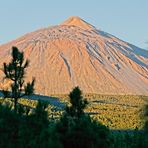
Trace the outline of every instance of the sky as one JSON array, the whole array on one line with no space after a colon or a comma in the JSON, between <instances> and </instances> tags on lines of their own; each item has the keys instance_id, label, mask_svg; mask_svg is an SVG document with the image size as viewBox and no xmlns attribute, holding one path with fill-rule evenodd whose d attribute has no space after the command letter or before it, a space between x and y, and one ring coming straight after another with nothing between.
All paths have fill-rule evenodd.
<instances>
[{"instance_id":1,"label":"sky","mask_svg":"<svg viewBox=\"0 0 148 148\"><path fill-rule=\"evenodd\" d=\"M145 49L148 49L148 0L0 0L0 45L17 38L29 32L35 31L35 30L46 27L59 24L71 16L78 16L80 17L97 28L109 33L123 40Z\"/></svg>"}]
</instances>

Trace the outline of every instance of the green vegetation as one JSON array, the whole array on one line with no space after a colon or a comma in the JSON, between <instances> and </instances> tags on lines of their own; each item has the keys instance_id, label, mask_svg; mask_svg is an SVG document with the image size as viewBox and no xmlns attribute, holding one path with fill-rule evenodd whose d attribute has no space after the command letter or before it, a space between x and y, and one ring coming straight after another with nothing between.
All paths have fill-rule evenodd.
<instances>
[{"instance_id":1,"label":"green vegetation","mask_svg":"<svg viewBox=\"0 0 148 148\"><path fill-rule=\"evenodd\" d=\"M86 94L88 95L84 95L84 98L87 98L88 104L84 111L90 115L90 117L100 122L104 125L112 129L117 130L133 130L137 128L140 129L144 126L144 121L142 117L143 111L142 107L143 108L146 103L146 101L148 97L140 96L124 96L120 95L116 96L106 95ZM58 120L61 116L63 112L63 110L61 110L51 104L49 104L47 109L49 118L53 118L54 120ZM37 103L37 100L23 99L19 99L18 103L29 107L30 109L30 114L32 109L36 107ZM56 97L60 98L60 102L62 102L68 105L70 105L69 99L68 95L57 95L54 97ZM11 104L11 101L8 99L2 100L4 99L0 99L1 103L3 100L3 104L7 103Z\"/></svg>"},{"instance_id":2,"label":"green vegetation","mask_svg":"<svg viewBox=\"0 0 148 148\"><path fill-rule=\"evenodd\" d=\"M98 120L110 128L115 129L133 129L137 128L141 129L143 126L143 122L141 118L142 110L143 106L145 103L145 102L142 96L108 96L94 95L90 102L90 104L86 111L91 113L92 115L90 116Z\"/></svg>"},{"instance_id":3,"label":"green vegetation","mask_svg":"<svg viewBox=\"0 0 148 148\"><path fill-rule=\"evenodd\" d=\"M133 130L127 129L129 130L121 130L111 129L111 130L96 120L90 117L91 116L83 111L87 110L89 105L82 95L78 87L71 92L69 96L70 100L65 109L59 115L58 119L53 116L51 119L51 115L55 113L51 105L46 102L42 101L36 101L24 99L20 99L18 103L18 112L15 112L13 108L12 103L9 99L1 99L0 108L0 147L21 147L21 148L25 147L29 148L30 147L43 147L62 148L62 147L69 148L67 147L75 148L80 147L93 148L97 147L106 148L117 148L115 147L122 148L143 148L147 147L146 131L145 133L142 131L137 129ZM29 107L29 109L25 107ZM77 100L77 102L74 101Z\"/></svg>"},{"instance_id":4,"label":"green vegetation","mask_svg":"<svg viewBox=\"0 0 148 148\"><path fill-rule=\"evenodd\" d=\"M54 104L49 104L49 101L24 99L22 97L33 93L34 84L34 80L30 83L24 86L24 69L27 67L28 63L23 64L23 53L19 52L14 46L12 54L12 62L8 64L4 64L4 72L7 78L11 80L11 90L3 90L4 98L0 98L0 147L23 148L30 148L34 147L39 148L44 148L48 147L55 148L99 148L144 148L148 147L148 105L146 105L147 97L143 96L123 96L105 95L87 94L83 96L81 91L78 86L72 90L69 95L58 96L61 102L65 103L65 106L62 111L58 106L53 106ZM145 111L141 110L145 104ZM60 106L60 102L57 102Z\"/></svg>"},{"instance_id":5,"label":"green vegetation","mask_svg":"<svg viewBox=\"0 0 148 148\"><path fill-rule=\"evenodd\" d=\"M145 143L147 143L147 147L148 147L148 102L147 102L147 104L145 105L144 119L145 119L144 130L145 131L145 139L146 139ZM147 100L148 101L148 100Z\"/></svg>"},{"instance_id":6,"label":"green vegetation","mask_svg":"<svg viewBox=\"0 0 148 148\"><path fill-rule=\"evenodd\" d=\"M140 129L143 127L144 121L141 116L142 116L143 112L143 108L146 103L146 100L148 100L148 96L120 95L104 95L90 94L86 94L85 93L84 98L87 98L88 102L87 109L86 107L85 112L89 114L93 119L95 119L103 124L108 127L112 129L119 130L117 129L126 130L133 130L137 128ZM69 104L68 99L68 95L55 95L55 97L59 97L61 102L66 102L64 103Z\"/></svg>"},{"instance_id":7,"label":"green vegetation","mask_svg":"<svg viewBox=\"0 0 148 148\"><path fill-rule=\"evenodd\" d=\"M70 148L68 147L75 148L83 148L81 147L90 148L94 148L103 147L101 148L108 147L111 143L111 137L109 129L98 122L97 122L84 113L84 109L85 109L88 103L87 102L85 98L84 100L80 90L79 87L77 87L73 89L69 96L70 100L70 106L67 106L63 115L57 123L56 126L56 134L57 132L60 136L60 140L62 144L65 148Z\"/></svg>"},{"instance_id":8,"label":"green vegetation","mask_svg":"<svg viewBox=\"0 0 148 148\"><path fill-rule=\"evenodd\" d=\"M80 89L77 86L70 94L70 99L71 105L66 107L62 115L59 120L53 120L48 118L48 114L47 110L48 106L47 102L43 102L39 101L33 111L29 114L27 109L23 105L19 104L18 112L15 112L8 103L0 105L0 147L28 147L26 148L33 147L61 147L70 148L68 147L75 148L84 147L88 148L107 147L111 145L111 133L109 129L100 123L92 119L84 113L84 109L87 105L87 101L82 97ZM6 142L7 138L10 140Z\"/></svg>"}]
</instances>

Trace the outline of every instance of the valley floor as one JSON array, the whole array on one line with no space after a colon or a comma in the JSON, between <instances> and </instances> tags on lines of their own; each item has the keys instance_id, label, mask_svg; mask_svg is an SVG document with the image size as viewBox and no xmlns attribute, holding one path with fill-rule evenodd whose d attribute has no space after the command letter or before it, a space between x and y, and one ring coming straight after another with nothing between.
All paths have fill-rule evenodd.
<instances>
[{"instance_id":1,"label":"valley floor","mask_svg":"<svg viewBox=\"0 0 148 148\"><path fill-rule=\"evenodd\" d=\"M140 129L143 127L143 121L142 117L143 111L143 107L146 103L148 100L148 96L140 96L122 95L118 96L114 95L104 95L90 94L86 94L85 97L88 100L89 104L85 111L87 113L93 118L105 125L114 130L133 130L137 128ZM34 108L36 105L38 100L40 99L45 101L49 101L49 105L48 109L49 117L57 119L61 116L65 105L69 103L69 100L68 95L56 95L51 97L38 95L31 96L31 100L26 98L27 99L20 99L19 102L20 103L24 105L31 106L29 107ZM10 104L11 102L7 100Z\"/></svg>"}]
</instances>

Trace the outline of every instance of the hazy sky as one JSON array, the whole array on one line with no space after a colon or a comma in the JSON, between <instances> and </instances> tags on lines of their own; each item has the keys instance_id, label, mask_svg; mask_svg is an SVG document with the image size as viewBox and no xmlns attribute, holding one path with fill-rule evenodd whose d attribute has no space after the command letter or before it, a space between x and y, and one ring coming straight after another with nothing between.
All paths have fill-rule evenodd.
<instances>
[{"instance_id":1,"label":"hazy sky","mask_svg":"<svg viewBox=\"0 0 148 148\"><path fill-rule=\"evenodd\" d=\"M18 37L26 33L45 27L58 24L62 22L70 16L80 16L81 18L97 27L97 28L112 34L126 41L143 48L148 48L148 0L0 0L0 44L5 43Z\"/></svg>"}]
</instances>

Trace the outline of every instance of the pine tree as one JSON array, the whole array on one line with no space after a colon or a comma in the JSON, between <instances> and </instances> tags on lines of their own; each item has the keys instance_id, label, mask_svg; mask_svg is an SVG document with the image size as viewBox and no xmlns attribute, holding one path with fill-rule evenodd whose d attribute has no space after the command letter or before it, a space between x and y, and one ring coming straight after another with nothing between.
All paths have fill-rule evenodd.
<instances>
[{"instance_id":1,"label":"pine tree","mask_svg":"<svg viewBox=\"0 0 148 148\"><path fill-rule=\"evenodd\" d=\"M84 114L84 110L86 107L88 103L86 99L83 99L82 93L79 87L75 87L69 95L71 106L67 106L66 111L70 116L74 117L78 117L78 118L82 115Z\"/></svg>"},{"instance_id":2,"label":"pine tree","mask_svg":"<svg viewBox=\"0 0 148 148\"><path fill-rule=\"evenodd\" d=\"M110 130L99 122L98 122L90 117L89 114L85 114L84 110L86 107L88 103L86 99L83 98L81 90L80 91L79 87L75 87L69 94L70 102L71 105L66 107L66 109L59 121L56 124L55 132L52 132L56 135L58 135L60 141L64 148L105 148L110 146L111 144L111 137Z\"/></svg>"},{"instance_id":3,"label":"pine tree","mask_svg":"<svg viewBox=\"0 0 148 148\"><path fill-rule=\"evenodd\" d=\"M3 71L5 75L4 79L8 79L12 82L10 88L10 89L2 91L4 96L4 98L11 98L14 102L14 109L16 113L17 111L17 107L18 99L23 97L26 96L33 94L34 90L34 86L35 80L34 78L31 83L27 83L26 85L24 80L25 74L25 70L28 66L29 65L29 61L28 60L24 61L24 53L19 51L17 47L12 47L12 59L10 63L8 64L4 63L3 65L4 67Z\"/></svg>"}]
</instances>

